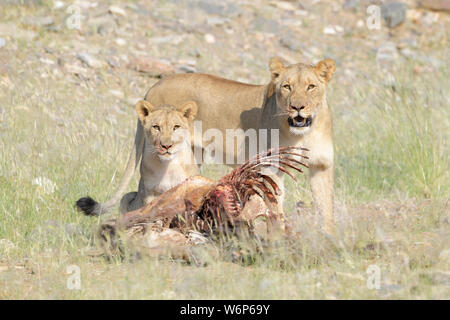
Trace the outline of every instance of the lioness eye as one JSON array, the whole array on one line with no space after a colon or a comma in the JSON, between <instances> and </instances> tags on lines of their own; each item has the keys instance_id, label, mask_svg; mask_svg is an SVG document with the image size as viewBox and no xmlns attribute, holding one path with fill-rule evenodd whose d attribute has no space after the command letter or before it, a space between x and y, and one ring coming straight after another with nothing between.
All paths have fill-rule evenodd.
<instances>
[{"instance_id":1,"label":"lioness eye","mask_svg":"<svg viewBox=\"0 0 450 320\"><path fill-rule=\"evenodd\" d=\"M158 125L154 125L153 128L154 129L158 131L160 131L160 127Z\"/></svg>"},{"instance_id":2,"label":"lioness eye","mask_svg":"<svg viewBox=\"0 0 450 320\"><path fill-rule=\"evenodd\" d=\"M180 128L180 125L175 125L173 128L174 131Z\"/></svg>"},{"instance_id":3,"label":"lioness eye","mask_svg":"<svg viewBox=\"0 0 450 320\"><path fill-rule=\"evenodd\" d=\"M311 90L315 88L316 86L314 84L310 84L307 89L307 90Z\"/></svg>"},{"instance_id":4,"label":"lioness eye","mask_svg":"<svg viewBox=\"0 0 450 320\"><path fill-rule=\"evenodd\" d=\"M284 84L283 87L284 88L288 90L291 90L291 86L288 84Z\"/></svg>"}]
</instances>

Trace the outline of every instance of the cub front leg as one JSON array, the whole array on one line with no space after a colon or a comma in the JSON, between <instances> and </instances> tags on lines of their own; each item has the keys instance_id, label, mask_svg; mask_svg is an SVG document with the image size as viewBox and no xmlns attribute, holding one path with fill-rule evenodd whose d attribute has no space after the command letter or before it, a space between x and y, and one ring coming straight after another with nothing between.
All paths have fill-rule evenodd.
<instances>
[{"instance_id":1,"label":"cub front leg","mask_svg":"<svg viewBox=\"0 0 450 320\"><path fill-rule=\"evenodd\" d=\"M334 165L332 164L327 167L311 167L309 171L310 179L310 183L314 204L314 208L319 217L322 221L322 229L329 234L334 234L335 230L334 209Z\"/></svg>"}]
</instances>

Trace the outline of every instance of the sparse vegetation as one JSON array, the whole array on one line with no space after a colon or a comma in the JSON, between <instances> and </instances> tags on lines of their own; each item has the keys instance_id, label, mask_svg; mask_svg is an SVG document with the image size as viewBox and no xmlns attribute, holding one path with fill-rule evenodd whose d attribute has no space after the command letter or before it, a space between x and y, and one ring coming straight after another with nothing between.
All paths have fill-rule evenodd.
<instances>
[{"instance_id":1,"label":"sparse vegetation","mask_svg":"<svg viewBox=\"0 0 450 320\"><path fill-rule=\"evenodd\" d=\"M205 43L202 37L207 24L197 26L198 33L187 33L182 19L189 15L171 1L127 1L126 16L108 14L106 1L98 1L98 12L106 14L103 28L89 23L98 18L84 9L86 26L79 32L64 27L65 10L54 9L50 0L30 4L0 6L0 37L6 39L6 45L0 48L0 299L81 299L108 298L131 299L382 299L448 299L450 278L449 200L450 188L448 68L448 14L441 13L437 22L418 36L409 31L418 27L408 20L397 34L391 35L385 26L379 31L351 28L365 11L335 13L323 4L305 4L307 15L303 16L272 6L266 1L244 5L236 2L242 15L229 14L235 24L214 25L207 31L215 35L215 44ZM303 238L297 242L280 242L267 247L263 254L256 254L251 244L228 244L214 253L203 252L207 265L201 267L166 258L106 259L89 255L99 220L85 217L75 210L73 202L89 193L102 201L112 193L124 167L137 122L133 104L157 79L126 67L124 55L154 57L167 60L182 72L181 66L194 65L198 72L205 72L254 83L268 82L267 60L270 56L279 54L293 61L331 55L337 62L337 74L331 83L328 98L334 114L336 165L336 208L338 234L334 242L317 232L309 205L310 195L305 177L297 184L287 179L288 193L286 211ZM292 31L304 37L305 48L296 51L280 45L277 38L287 33L277 30L274 38L259 30L248 31L244 23L252 20L248 12L258 12L259 7L270 22L303 19L304 31L291 23ZM371 50L386 39L399 42L407 37L418 37L420 58L399 57L390 65L381 65ZM317 18L320 11L329 18L328 23L344 24L346 43L338 36L323 36L323 20ZM109 64L98 69L84 66L75 55L81 51L90 51ZM81 268L81 290L68 290L66 284L70 264ZM368 265L377 265L381 271L381 290L367 289ZM29 21L32 17L54 16L53 28ZM215 178L228 169L204 168L203 174ZM230 248L242 247L240 261L232 262ZM114 40L124 37L128 44L120 47ZM18 27L16 34L4 34L12 25ZM173 29L160 23L166 17ZM142 11L151 8L162 16ZM137 190L137 176L130 190ZM307 204L297 209L299 199ZM170 39L148 40L151 36ZM176 44L176 35L185 38ZM422 57L433 57L432 64ZM125 8L125 2L113 1Z\"/></svg>"}]
</instances>

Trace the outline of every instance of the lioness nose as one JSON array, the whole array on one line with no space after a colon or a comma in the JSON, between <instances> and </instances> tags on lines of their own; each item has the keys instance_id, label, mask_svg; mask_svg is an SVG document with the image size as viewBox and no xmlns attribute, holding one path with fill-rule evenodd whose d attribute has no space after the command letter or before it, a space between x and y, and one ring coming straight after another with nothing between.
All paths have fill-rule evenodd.
<instances>
[{"instance_id":1,"label":"lioness nose","mask_svg":"<svg viewBox=\"0 0 450 320\"><path fill-rule=\"evenodd\" d=\"M305 108L305 106L299 106L291 105L291 108L297 111L299 111Z\"/></svg>"},{"instance_id":2,"label":"lioness nose","mask_svg":"<svg viewBox=\"0 0 450 320\"><path fill-rule=\"evenodd\" d=\"M165 145L161 144L162 147L167 150L171 148L172 146L172 144L168 145Z\"/></svg>"}]
</instances>

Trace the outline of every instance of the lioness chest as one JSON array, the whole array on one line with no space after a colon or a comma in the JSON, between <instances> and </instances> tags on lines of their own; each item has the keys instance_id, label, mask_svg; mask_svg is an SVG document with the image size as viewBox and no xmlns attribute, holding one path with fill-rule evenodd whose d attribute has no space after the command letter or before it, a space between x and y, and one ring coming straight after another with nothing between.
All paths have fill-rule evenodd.
<instances>
[{"instance_id":1,"label":"lioness chest","mask_svg":"<svg viewBox=\"0 0 450 320\"><path fill-rule=\"evenodd\" d=\"M144 185L146 190L146 195L158 195L163 193L179 184L192 175L187 172L183 166L177 163L171 163L166 166L158 168L161 170L153 170L150 177L148 175L144 181Z\"/></svg>"}]
</instances>

